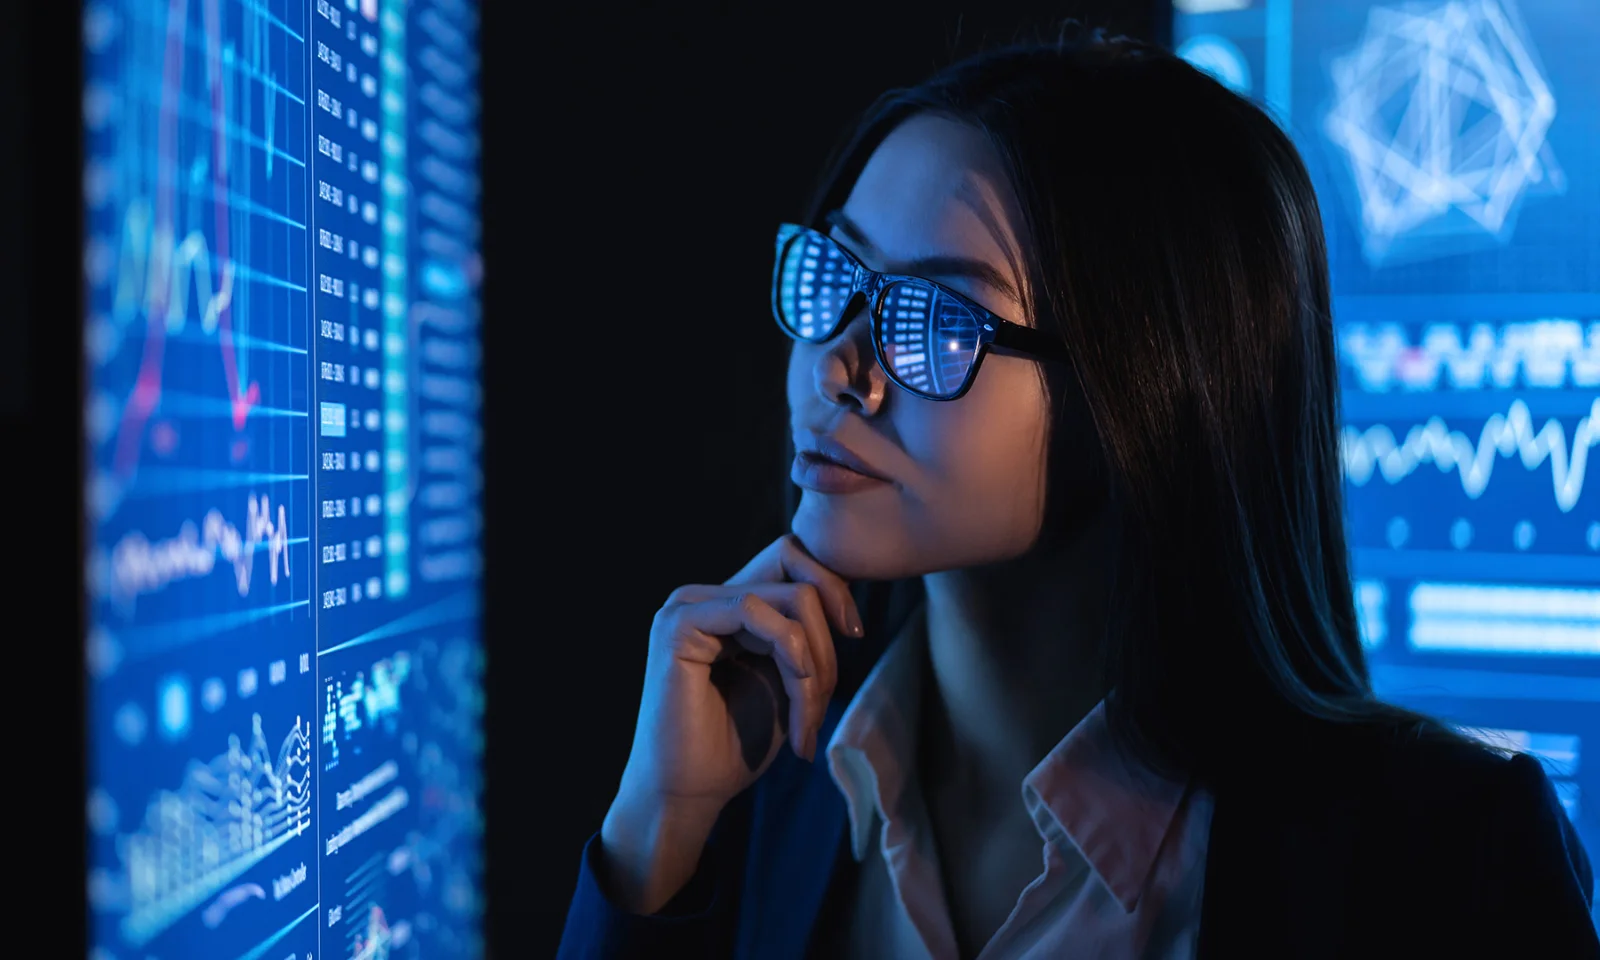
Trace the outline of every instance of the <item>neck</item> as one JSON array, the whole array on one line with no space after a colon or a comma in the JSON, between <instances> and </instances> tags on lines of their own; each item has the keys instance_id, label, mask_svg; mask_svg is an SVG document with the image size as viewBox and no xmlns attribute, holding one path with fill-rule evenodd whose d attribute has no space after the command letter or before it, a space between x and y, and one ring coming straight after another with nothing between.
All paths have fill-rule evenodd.
<instances>
[{"instance_id":1,"label":"neck","mask_svg":"<svg viewBox=\"0 0 1600 960\"><path fill-rule=\"evenodd\" d=\"M1104 512L1068 543L1040 545L1020 558L998 565L941 572L923 576L927 600L928 671L923 722L925 743L944 774L987 790L991 784L998 802L1014 804L1019 782L1103 697L1099 667L1106 613L1108 526Z\"/></svg>"}]
</instances>

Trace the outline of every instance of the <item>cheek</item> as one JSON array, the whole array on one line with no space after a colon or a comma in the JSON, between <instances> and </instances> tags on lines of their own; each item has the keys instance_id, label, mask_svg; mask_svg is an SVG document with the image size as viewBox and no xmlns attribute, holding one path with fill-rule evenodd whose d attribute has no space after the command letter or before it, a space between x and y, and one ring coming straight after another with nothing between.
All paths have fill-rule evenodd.
<instances>
[{"instance_id":1,"label":"cheek","mask_svg":"<svg viewBox=\"0 0 1600 960\"><path fill-rule=\"evenodd\" d=\"M786 395L791 410L798 409L812 401L815 395L814 378L814 367L817 361L817 354L821 348L813 345L791 341L786 368Z\"/></svg>"},{"instance_id":2,"label":"cheek","mask_svg":"<svg viewBox=\"0 0 1600 960\"><path fill-rule=\"evenodd\" d=\"M875 425L902 449L900 487L835 498L804 492L791 529L819 560L847 578L891 579L1001 561L1021 555L1037 540L1044 514L1044 452L1047 402L1035 368L1026 361L992 356L967 396L950 403L916 400L891 388L886 421ZM797 346L791 356L788 390L792 407L815 402L809 365L797 370L804 346Z\"/></svg>"},{"instance_id":3,"label":"cheek","mask_svg":"<svg viewBox=\"0 0 1600 960\"><path fill-rule=\"evenodd\" d=\"M1005 385L1012 389L979 391L976 383L968 395L938 411L918 432L914 454L930 471L930 498L960 498L970 501L966 514L983 514L992 519L1001 514L1033 515L1042 499L1045 435L1045 399L1036 386L1022 378L1005 378L1023 381Z\"/></svg>"},{"instance_id":4,"label":"cheek","mask_svg":"<svg viewBox=\"0 0 1600 960\"><path fill-rule=\"evenodd\" d=\"M902 435L908 451L923 467L921 481L914 491L929 535L951 551L969 549L978 555L969 562L985 562L1022 552L1036 537L1043 518L1046 423L1046 397L1031 364L1009 358L990 358L969 394L952 404L922 404L921 416L908 416ZM1009 364L995 363L997 359L1011 360Z\"/></svg>"}]
</instances>

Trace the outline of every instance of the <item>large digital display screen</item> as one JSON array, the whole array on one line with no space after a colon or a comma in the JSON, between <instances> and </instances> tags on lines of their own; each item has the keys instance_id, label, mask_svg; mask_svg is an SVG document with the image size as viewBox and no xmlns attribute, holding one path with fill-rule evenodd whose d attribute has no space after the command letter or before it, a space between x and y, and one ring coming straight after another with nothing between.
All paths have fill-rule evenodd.
<instances>
[{"instance_id":1,"label":"large digital display screen","mask_svg":"<svg viewBox=\"0 0 1600 960\"><path fill-rule=\"evenodd\" d=\"M217 960L367 960L482 956L480 512L478 13L472 0L90 0L83 7L84 405L88 711L87 877L92 960L201 957Z\"/></svg>"},{"instance_id":2,"label":"large digital display screen","mask_svg":"<svg viewBox=\"0 0 1600 960\"><path fill-rule=\"evenodd\" d=\"M1182 56L1268 108L1296 140L1316 183L1329 241L1344 418L1342 449L1359 614L1378 692L1542 758L1595 863L1600 861L1600 430L1600 39L1600 8L1591 0L1177 0L1173 42Z\"/></svg>"}]
</instances>

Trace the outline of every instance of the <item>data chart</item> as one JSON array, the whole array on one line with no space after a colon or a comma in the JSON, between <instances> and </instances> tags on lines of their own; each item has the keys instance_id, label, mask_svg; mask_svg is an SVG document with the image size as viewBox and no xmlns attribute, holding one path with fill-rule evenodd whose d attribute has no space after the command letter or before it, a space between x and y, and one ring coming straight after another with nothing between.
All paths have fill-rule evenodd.
<instances>
[{"instance_id":1,"label":"data chart","mask_svg":"<svg viewBox=\"0 0 1600 960\"><path fill-rule=\"evenodd\" d=\"M1296 141L1316 185L1328 240L1344 422L1341 443L1358 611L1378 693L1461 724L1484 737L1542 759L1593 858L1600 857L1600 767L1581 759L1600 742L1600 258L1600 61L1600 23L1591 4L1572 0L1327 0L1175 0L1175 42L1180 55L1268 109Z\"/></svg>"},{"instance_id":2,"label":"data chart","mask_svg":"<svg viewBox=\"0 0 1600 960\"><path fill-rule=\"evenodd\" d=\"M481 824L480 462L477 7L467 0L92 0L84 6L85 406L90 784L87 802L92 958L470 957L482 955Z\"/></svg>"}]
</instances>

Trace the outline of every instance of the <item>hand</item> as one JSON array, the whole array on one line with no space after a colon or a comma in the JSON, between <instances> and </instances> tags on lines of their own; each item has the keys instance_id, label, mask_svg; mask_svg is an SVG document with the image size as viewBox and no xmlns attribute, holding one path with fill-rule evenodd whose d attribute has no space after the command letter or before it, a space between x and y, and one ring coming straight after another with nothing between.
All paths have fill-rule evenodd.
<instances>
[{"instance_id":1,"label":"hand","mask_svg":"<svg viewBox=\"0 0 1600 960\"><path fill-rule=\"evenodd\" d=\"M654 618L647 655L644 688L630 757L601 838L609 856L620 870L634 910L656 909L691 876L707 834L726 803L749 786L769 767L785 743L807 761L815 759L817 734L838 676L830 624L845 635L861 636L860 617L844 580L810 556L791 533L770 544L723 585L688 585L675 590Z\"/></svg>"}]
</instances>

